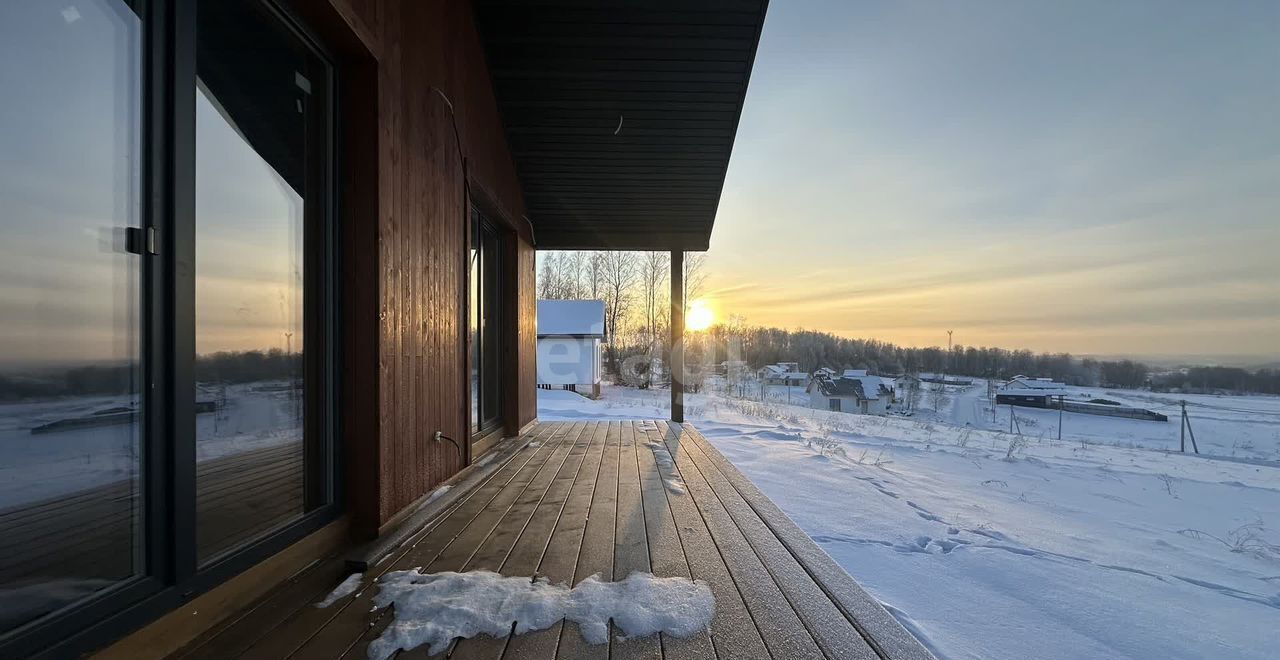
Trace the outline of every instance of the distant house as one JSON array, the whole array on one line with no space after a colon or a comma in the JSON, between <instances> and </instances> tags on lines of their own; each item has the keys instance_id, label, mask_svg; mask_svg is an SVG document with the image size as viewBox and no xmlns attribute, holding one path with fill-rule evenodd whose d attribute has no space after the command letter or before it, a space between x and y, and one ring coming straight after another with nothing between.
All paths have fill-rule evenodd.
<instances>
[{"instance_id":1,"label":"distant house","mask_svg":"<svg viewBox=\"0 0 1280 660\"><path fill-rule=\"evenodd\" d=\"M764 385L774 385L804 387L809 380L809 374L798 371L798 363L792 362L781 362L765 366L757 371L757 379Z\"/></svg>"},{"instance_id":2,"label":"distant house","mask_svg":"<svg viewBox=\"0 0 1280 660\"><path fill-rule=\"evenodd\" d=\"M841 412L868 414L884 414L893 399L893 391L881 377L866 375L865 370L848 370L838 378L814 378L806 390L810 396L812 408ZM846 375L852 372L856 373L860 371L862 375Z\"/></svg>"},{"instance_id":3,"label":"distant house","mask_svg":"<svg viewBox=\"0 0 1280 660\"><path fill-rule=\"evenodd\" d=\"M920 377L910 374L904 374L894 378L895 388L896 391L901 392L905 391L914 387L918 388L921 381Z\"/></svg>"},{"instance_id":4,"label":"distant house","mask_svg":"<svg viewBox=\"0 0 1280 660\"><path fill-rule=\"evenodd\" d=\"M813 376L815 378L823 377L828 378L834 377L837 373L835 370L827 367L819 367L814 371Z\"/></svg>"},{"instance_id":5,"label":"distant house","mask_svg":"<svg viewBox=\"0 0 1280 660\"><path fill-rule=\"evenodd\" d=\"M1033 378L1020 375L1013 377L1002 386L1001 390L1015 390L1041 392L1052 390L1062 390L1067 386L1063 383L1054 381L1049 378Z\"/></svg>"},{"instance_id":6,"label":"distant house","mask_svg":"<svg viewBox=\"0 0 1280 660\"><path fill-rule=\"evenodd\" d=\"M601 372L601 346L605 338L605 306L602 300L537 300L537 344L536 367L538 387L542 389L565 389L594 397L600 397Z\"/></svg>"}]
</instances>

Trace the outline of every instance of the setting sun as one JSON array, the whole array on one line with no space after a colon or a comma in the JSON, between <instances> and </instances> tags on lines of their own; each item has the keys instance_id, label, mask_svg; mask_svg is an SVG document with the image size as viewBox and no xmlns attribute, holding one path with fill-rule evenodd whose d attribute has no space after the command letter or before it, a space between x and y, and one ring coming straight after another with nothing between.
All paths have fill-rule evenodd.
<instances>
[{"instance_id":1,"label":"setting sun","mask_svg":"<svg viewBox=\"0 0 1280 660\"><path fill-rule=\"evenodd\" d=\"M704 301L696 300L691 303L687 313L686 324L686 329L692 331L700 331L705 330L711 326L714 322L714 315L712 310Z\"/></svg>"}]
</instances>

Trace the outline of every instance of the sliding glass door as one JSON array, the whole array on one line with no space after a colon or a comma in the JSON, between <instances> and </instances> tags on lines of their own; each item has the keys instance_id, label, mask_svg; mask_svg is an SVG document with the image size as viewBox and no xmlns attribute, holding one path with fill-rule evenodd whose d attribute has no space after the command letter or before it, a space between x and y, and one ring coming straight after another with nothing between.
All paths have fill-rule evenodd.
<instances>
[{"instance_id":1,"label":"sliding glass door","mask_svg":"<svg viewBox=\"0 0 1280 660\"><path fill-rule=\"evenodd\" d=\"M334 89L332 60L298 22L268 0L176 0L169 2L2 0L0 9L0 249L0 657L74 656L220 583L336 518L333 375L335 334Z\"/></svg>"},{"instance_id":2,"label":"sliding glass door","mask_svg":"<svg viewBox=\"0 0 1280 660\"><path fill-rule=\"evenodd\" d=\"M322 370L308 367L308 358L323 356L322 336L311 336L325 310L320 249L328 219L329 116L328 65L260 3L253 0L205 0L200 2L197 56L195 233L196 255L196 475L198 555L202 563L300 516L306 510L307 442L322 442L321 434L309 428L308 415L317 398L308 394L324 387Z\"/></svg>"},{"instance_id":3,"label":"sliding glass door","mask_svg":"<svg viewBox=\"0 0 1280 660\"><path fill-rule=\"evenodd\" d=\"M469 278L469 334L471 371L470 384L471 410L471 430L473 437L485 435L501 426L500 393L501 347L499 342L500 304L500 243L498 231L479 210L473 208L471 222L472 227Z\"/></svg>"},{"instance_id":4,"label":"sliding glass door","mask_svg":"<svg viewBox=\"0 0 1280 660\"><path fill-rule=\"evenodd\" d=\"M141 224L142 20L129 4L118 0L82 0L72 4L30 0L0 2L0 78L6 91L0 105L0 349L0 635L124 583L143 572L145 514L141 499L143 473L140 256L128 253L129 239Z\"/></svg>"}]
</instances>

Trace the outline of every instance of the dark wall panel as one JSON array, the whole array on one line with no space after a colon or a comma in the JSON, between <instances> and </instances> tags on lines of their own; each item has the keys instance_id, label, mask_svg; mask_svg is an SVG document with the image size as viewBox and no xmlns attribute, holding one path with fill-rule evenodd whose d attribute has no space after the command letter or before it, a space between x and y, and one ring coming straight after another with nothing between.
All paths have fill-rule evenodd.
<instances>
[{"instance_id":1,"label":"dark wall panel","mask_svg":"<svg viewBox=\"0 0 1280 660\"><path fill-rule=\"evenodd\" d=\"M365 189L367 203L347 205L355 233L344 254L346 357L346 453L348 498L357 535L372 535L432 488L464 467L464 459L451 443L430 440L437 429L466 446L468 402L465 335L467 207L464 179L518 240L512 272L518 312L509 330L518 354L505 389L516 397L521 426L536 415L533 369L534 340L533 255L519 182L507 145L470 3L463 0L329 0L333 19L347 35L333 38L361 45L372 61L358 88L373 107L347 115L351 121L377 122L366 130L347 131L345 149L371 152L362 168L345 170L344 195ZM300 10L305 15L322 15L313 8ZM342 104L361 103L349 94Z\"/></svg>"}]
</instances>

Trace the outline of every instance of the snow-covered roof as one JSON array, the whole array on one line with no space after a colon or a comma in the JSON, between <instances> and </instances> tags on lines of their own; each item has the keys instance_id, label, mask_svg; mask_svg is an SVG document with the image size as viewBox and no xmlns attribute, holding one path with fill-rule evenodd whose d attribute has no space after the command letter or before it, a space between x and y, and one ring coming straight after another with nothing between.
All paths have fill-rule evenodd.
<instances>
[{"instance_id":1,"label":"snow-covered roof","mask_svg":"<svg viewBox=\"0 0 1280 660\"><path fill-rule=\"evenodd\" d=\"M822 394L828 396L851 396L866 400L873 401L878 399L882 388L889 389L878 376L872 376L852 377L842 376L838 378L814 380L811 387L818 387Z\"/></svg>"},{"instance_id":2,"label":"snow-covered roof","mask_svg":"<svg viewBox=\"0 0 1280 660\"><path fill-rule=\"evenodd\" d=\"M554 336L597 337L603 338L605 334L605 303L600 300L537 300L537 329L539 337Z\"/></svg>"},{"instance_id":3,"label":"snow-covered roof","mask_svg":"<svg viewBox=\"0 0 1280 660\"><path fill-rule=\"evenodd\" d=\"M847 369L842 372L842 377L849 378L858 378L863 377L868 375L868 370L864 369Z\"/></svg>"}]
</instances>

